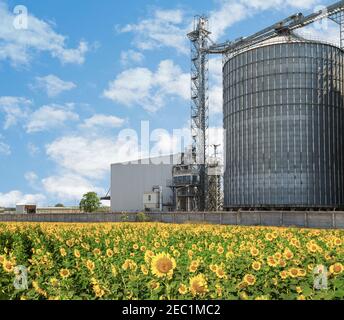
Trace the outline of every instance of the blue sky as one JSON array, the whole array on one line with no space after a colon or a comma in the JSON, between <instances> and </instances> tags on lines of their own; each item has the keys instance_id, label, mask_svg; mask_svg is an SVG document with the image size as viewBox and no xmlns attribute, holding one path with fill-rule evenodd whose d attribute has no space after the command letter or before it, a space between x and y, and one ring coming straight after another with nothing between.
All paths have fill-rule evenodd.
<instances>
[{"instance_id":1,"label":"blue sky","mask_svg":"<svg viewBox=\"0 0 344 320\"><path fill-rule=\"evenodd\" d=\"M194 14L206 14L210 19L210 27L213 40L220 42L248 35L289 15L298 12L310 13L319 5L329 5L332 1L302 0L244 0L174 1L104 0L100 1L34 0L10 1L0 0L0 206L12 206L20 202L36 202L42 205L52 205L61 202L67 205L77 205L83 193L94 190L101 194L106 193L110 183L110 164L136 157L124 138L128 128L137 131L139 139L141 121L149 121L151 131L161 128L168 132L157 131L150 146L155 152L169 153L175 144L171 135L174 129L188 128L190 111L189 74L190 66L189 49L186 34L190 30ZM215 56L210 59L210 92L211 142L220 141L222 124L221 101L221 57ZM24 5L28 11L27 29L15 28L16 16L13 9L18 5ZM338 33L332 24L322 30L309 27L310 34L335 41Z\"/></svg>"}]
</instances>

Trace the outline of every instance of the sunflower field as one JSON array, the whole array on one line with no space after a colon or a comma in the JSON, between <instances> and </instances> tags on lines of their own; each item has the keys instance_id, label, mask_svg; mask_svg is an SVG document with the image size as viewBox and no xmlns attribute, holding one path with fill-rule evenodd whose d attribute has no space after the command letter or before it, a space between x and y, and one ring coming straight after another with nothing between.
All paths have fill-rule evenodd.
<instances>
[{"instance_id":1,"label":"sunflower field","mask_svg":"<svg viewBox=\"0 0 344 320\"><path fill-rule=\"evenodd\" d=\"M82 299L86 300L99 299L132 300L139 299L162 300L223 299L229 300L246 299L286 299L290 300L329 299L344 299L344 230L319 230L284 228L215 226L211 225L169 225L154 223L84 224L66 224L0 223L0 299ZM27 271L27 288L16 289L13 283L19 272L17 266L24 266ZM314 288L315 279L319 274L327 279L326 287Z\"/></svg>"}]
</instances>

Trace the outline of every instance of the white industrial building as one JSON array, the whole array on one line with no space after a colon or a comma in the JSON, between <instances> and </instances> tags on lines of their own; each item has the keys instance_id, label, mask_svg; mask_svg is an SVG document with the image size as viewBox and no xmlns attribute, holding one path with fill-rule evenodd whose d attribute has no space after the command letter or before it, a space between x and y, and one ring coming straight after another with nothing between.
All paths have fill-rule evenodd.
<instances>
[{"instance_id":1,"label":"white industrial building","mask_svg":"<svg viewBox=\"0 0 344 320\"><path fill-rule=\"evenodd\" d=\"M17 204L16 207L16 213L19 214L36 214L37 212L37 205L35 204Z\"/></svg>"},{"instance_id":2,"label":"white industrial building","mask_svg":"<svg viewBox=\"0 0 344 320\"><path fill-rule=\"evenodd\" d=\"M173 209L173 192L171 188L173 165L180 162L181 155L173 155L169 156L163 156L123 163L111 164L111 211L115 212L162 211L168 211Z\"/></svg>"}]
</instances>

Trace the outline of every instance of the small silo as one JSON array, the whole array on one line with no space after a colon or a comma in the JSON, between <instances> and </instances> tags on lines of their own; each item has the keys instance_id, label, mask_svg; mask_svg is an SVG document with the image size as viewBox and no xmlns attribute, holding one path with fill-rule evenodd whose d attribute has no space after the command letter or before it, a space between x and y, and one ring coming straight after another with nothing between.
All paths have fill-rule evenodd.
<instances>
[{"instance_id":1,"label":"small silo","mask_svg":"<svg viewBox=\"0 0 344 320\"><path fill-rule=\"evenodd\" d=\"M343 51L334 45L287 36L275 38L227 58L224 65L224 116L225 142L224 205L226 209L239 208L336 208L344 206L344 160Z\"/></svg>"}]
</instances>

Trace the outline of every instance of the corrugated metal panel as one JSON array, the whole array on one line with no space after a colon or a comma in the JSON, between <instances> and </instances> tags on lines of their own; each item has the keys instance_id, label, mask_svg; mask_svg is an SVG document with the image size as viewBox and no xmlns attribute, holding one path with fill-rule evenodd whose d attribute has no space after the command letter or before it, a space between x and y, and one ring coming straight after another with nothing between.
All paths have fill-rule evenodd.
<instances>
[{"instance_id":1,"label":"corrugated metal panel","mask_svg":"<svg viewBox=\"0 0 344 320\"><path fill-rule=\"evenodd\" d=\"M224 65L224 124L226 136L225 207L333 207L344 206L343 159L344 135L343 88L343 51L336 47L319 43L308 43L283 43L266 46L247 51L234 57Z\"/></svg>"}]
</instances>

